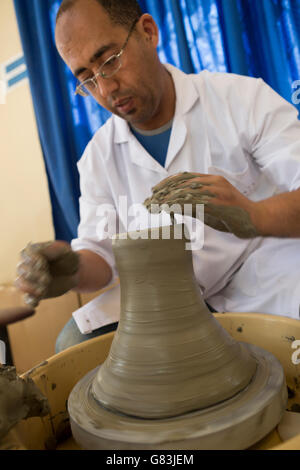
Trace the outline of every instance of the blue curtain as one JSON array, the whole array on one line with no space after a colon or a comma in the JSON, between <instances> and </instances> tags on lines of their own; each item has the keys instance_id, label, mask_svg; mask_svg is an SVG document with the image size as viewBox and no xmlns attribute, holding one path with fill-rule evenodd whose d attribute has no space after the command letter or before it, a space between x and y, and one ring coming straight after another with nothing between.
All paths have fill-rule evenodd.
<instances>
[{"instance_id":1,"label":"blue curtain","mask_svg":"<svg viewBox=\"0 0 300 470\"><path fill-rule=\"evenodd\" d=\"M158 24L161 34L159 48L161 61L170 63L189 73L199 72L204 69L212 71L229 72L262 78L290 103L294 92L293 83L300 79L300 0L139 0L143 11L152 14ZM61 0L14 0L15 8L27 66L41 144L45 160L53 212L53 220L57 238L69 241L75 236L79 220L78 201L80 192L76 164L88 142L96 131L109 117L109 113L100 107L90 98L75 97L74 92L76 82L71 73L59 57L55 47L54 37L55 19ZM294 98L294 105L300 107Z\"/></svg>"}]
</instances>

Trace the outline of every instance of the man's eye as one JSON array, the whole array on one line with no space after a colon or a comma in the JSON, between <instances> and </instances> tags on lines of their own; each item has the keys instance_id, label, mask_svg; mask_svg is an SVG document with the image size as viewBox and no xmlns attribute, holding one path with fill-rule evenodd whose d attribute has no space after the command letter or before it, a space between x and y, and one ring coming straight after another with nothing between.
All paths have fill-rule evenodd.
<instances>
[{"instance_id":1,"label":"man's eye","mask_svg":"<svg viewBox=\"0 0 300 470\"><path fill-rule=\"evenodd\" d=\"M92 77L84 77L86 78L80 79L80 82L83 83L89 80L91 80Z\"/></svg>"},{"instance_id":2,"label":"man's eye","mask_svg":"<svg viewBox=\"0 0 300 470\"><path fill-rule=\"evenodd\" d=\"M114 65L117 61L118 59L116 55L114 56L113 56L106 61L105 64L106 65L111 66L109 65Z\"/></svg>"}]
</instances>

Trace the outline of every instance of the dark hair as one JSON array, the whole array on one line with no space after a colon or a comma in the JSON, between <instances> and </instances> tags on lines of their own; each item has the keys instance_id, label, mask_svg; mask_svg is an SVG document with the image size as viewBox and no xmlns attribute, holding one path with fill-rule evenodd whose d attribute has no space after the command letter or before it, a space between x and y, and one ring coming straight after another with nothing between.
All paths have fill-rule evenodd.
<instances>
[{"instance_id":1,"label":"dark hair","mask_svg":"<svg viewBox=\"0 0 300 470\"><path fill-rule=\"evenodd\" d=\"M141 17L143 13L137 1L138 0L95 0L99 4L106 10L109 16L113 23L119 24L128 28L128 29L132 26L133 22ZM78 0L63 0L59 9L56 19L56 24L62 15L62 14L67 11L75 5Z\"/></svg>"}]
</instances>

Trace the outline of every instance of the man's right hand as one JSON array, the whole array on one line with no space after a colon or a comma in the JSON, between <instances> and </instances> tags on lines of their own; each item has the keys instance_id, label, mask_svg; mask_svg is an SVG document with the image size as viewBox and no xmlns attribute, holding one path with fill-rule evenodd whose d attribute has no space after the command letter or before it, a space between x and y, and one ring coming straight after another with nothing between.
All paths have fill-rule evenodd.
<instances>
[{"instance_id":1,"label":"man's right hand","mask_svg":"<svg viewBox=\"0 0 300 470\"><path fill-rule=\"evenodd\" d=\"M72 251L71 247L67 242L59 241L52 242L33 244L29 244L21 253L21 261L18 265L17 270L18 277L15 282L16 287L20 290L25 293L25 302L35 308L42 299L60 296L77 286L78 282L79 256L76 252Z\"/></svg>"}]
</instances>

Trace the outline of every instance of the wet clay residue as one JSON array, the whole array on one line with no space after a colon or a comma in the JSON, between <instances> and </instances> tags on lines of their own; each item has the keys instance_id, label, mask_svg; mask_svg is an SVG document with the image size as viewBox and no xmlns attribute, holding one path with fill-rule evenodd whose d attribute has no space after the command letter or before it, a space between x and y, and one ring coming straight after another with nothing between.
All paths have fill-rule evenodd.
<instances>
[{"instance_id":1,"label":"wet clay residue","mask_svg":"<svg viewBox=\"0 0 300 470\"><path fill-rule=\"evenodd\" d=\"M48 450L54 450L58 447L57 446L64 442L72 436L72 433L70 424L70 420L66 412L66 415L64 419L60 422L54 434L47 439L45 443L45 449Z\"/></svg>"},{"instance_id":2,"label":"wet clay residue","mask_svg":"<svg viewBox=\"0 0 300 470\"><path fill-rule=\"evenodd\" d=\"M40 368L45 366L48 365L48 361L44 361L42 362L31 369L25 374L25 379L26 379L32 376L33 374L34 373Z\"/></svg>"},{"instance_id":3,"label":"wet clay residue","mask_svg":"<svg viewBox=\"0 0 300 470\"><path fill-rule=\"evenodd\" d=\"M293 342L295 341L295 337L293 336L289 337L287 336L285 337L288 341Z\"/></svg>"},{"instance_id":4,"label":"wet clay residue","mask_svg":"<svg viewBox=\"0 0 300 470\"><path fill-rule=\"evenodd\" d=\"M17 376L15 367L7 366L8 367L0 366L0 439L4 438L9 431L20 421L31 417L42 417L48 415L50 411L50 407L47 399L41 392L31 378L27 377L23 379Z\"/></svg>"}]
</instances>

